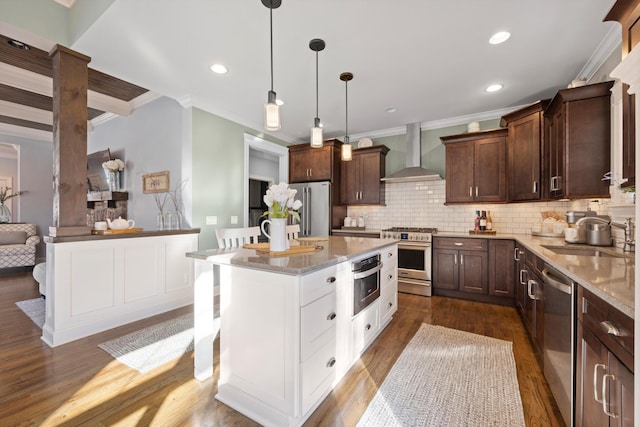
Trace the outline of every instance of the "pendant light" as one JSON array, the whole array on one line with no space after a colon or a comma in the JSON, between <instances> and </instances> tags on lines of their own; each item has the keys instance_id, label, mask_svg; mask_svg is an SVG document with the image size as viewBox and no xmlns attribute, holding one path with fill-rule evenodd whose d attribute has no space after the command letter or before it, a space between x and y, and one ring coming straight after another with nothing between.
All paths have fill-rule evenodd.
<instances>
[{"instance_id":1,"label":"pendant light","mask_svg":"<svg viewBox=\"0 0 640 427\"><path fill-rule=\"evenodd\" d=\"M311 50L315 51L316 55L316 115L314 119L314 124L311 129L311 133L310 146L314 148L321 148L323 145L323 133L319 117L318 108L318 100L319 96L318 85L318 52L323 50L325 47L325 42L321 39L312 39L309 44Z\"/></svg>"},{"instance_id":2,"label":"pendant light","mask_svg":"<svg viewBox=\"0 0 640 427\"><path fill-rule=\"evenodd\" d=\"M280 129L281 127L279 111L279 107L276 102L276 94L273 89L273 32L272 15L273 9L278 8L281 4L281 0L261 0L263 5L270 9L270 58L271 66L270 64L271 78L271 88L268 93L268 101L264 108L264 124L266 130L275 131Z\"/></svg>"},{"instance_id":3,"label":"pendant light","mask_svg":"<svg viewBox=\"0 0 640 427\"><path fill-rule=\"evenodd\" d=\"M340 74L340 80L345 82L345 131L344 144L342 145L341 156L342 161L348 161L352 160L352 146L350 145L348 133L348 90L347 92L348 81L353 80L353 74L349 72L344 72Z\"/></svg>"}]
</instances>

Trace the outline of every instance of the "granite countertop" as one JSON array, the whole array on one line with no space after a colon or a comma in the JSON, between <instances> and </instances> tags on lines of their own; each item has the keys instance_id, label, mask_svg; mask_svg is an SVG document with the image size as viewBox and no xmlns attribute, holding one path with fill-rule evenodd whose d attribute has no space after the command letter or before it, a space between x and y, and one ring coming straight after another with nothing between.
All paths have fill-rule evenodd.
<instances>
[{"instance_id":1,"label":"granite countertop","mask_svg":"<svg viewBox=\"0 0 640 427\"><path fill-rule=\"evenodd\" d=\"M512 239L567 276L571 279L607 302L631 318L635 318L635 253L624 253L621 249L613 247L601 247L566 243L563 238L540 237L518 234L477 235L458 233L439 232L434 237L484 238L493 239ZM609 257L566 255L556 253L544 246L558 246L574 248L581 248L596 249L616 255L619 257Z\"/></svg>"},{"instance_id":2,"label":"granite countertop","mask_svg":"<svg viewBox=\"0 0 640 427\"><path fill-rule=\"evenodd\" d=\"M328 240L313 241L305 240L299 244L304 245L318 245L323 247L315 252L295 254L288 256L270 256L262 254L256 250L239 248L233 249L214 249L187 253L187 257L203 260L216 264L225 265L232 265L247 268L271 271L289 275L299 275L308 273L355 258L365 253L374 251L398 242L394 239L381 239L362 237L330 236L322 238Z\"/></svg>"},{"instance_id":3,"label":"granite countertop","mask_svg":"<svg viewBox=\"0 0 640 427\"><path fill-rule=\"evenodd\" d=\"M194 229L170 230L143 230L139 232L129 233L107 234L89 234L73 236L59 236L55 237L49 236L43 236L44 243L63 243L85 241L107 240L112 239L135 238L139 238L161 236L187 234L200 234L200 228L192 228Z\"/></svg>"},{"instance_id":4,"label":"granite countertop","mask_svg":"<svg viewBox=\"0 0 640 427\"><path fill-rule=\"evenodd\" d=\"M377 229L371 229L365 228L357 229L359 228L354 228L348 227L350 228L346 228L332 229L330 233L338 235L341 234L380 234L381 230Z\"/></svg>"}]
</instances>

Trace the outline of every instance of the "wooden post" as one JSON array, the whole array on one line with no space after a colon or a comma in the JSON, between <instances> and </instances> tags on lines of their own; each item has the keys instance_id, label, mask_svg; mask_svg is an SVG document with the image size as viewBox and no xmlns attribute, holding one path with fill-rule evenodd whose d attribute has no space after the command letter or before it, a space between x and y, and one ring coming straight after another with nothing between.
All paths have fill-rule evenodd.
<instances>
[{"instance_id":1,"label":"wooden post","mask_svg":"<svg viewBox=\"0 0 640 427\"><path fill-rule=\"evenodd\" d=\"M88 64L91 58L57 44L49 53L53 61L53 179L54 183L53 214L53 224L48 233L53 237L70 236L90 234L90 229L87 225L86 213L87 203L87 118Z\"/></svg>"}]
</instances>

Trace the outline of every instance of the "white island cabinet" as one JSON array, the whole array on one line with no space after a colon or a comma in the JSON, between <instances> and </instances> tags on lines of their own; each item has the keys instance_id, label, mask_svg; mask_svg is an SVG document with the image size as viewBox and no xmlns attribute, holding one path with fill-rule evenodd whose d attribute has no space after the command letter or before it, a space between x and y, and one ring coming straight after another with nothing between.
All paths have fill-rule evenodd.
<instances>
[{"instance_id":1,"label":"white island cabinet","mask_svg":"<svg viewBox=\"0 0 640 427\"><path fill-rule=\"evenodd\" d=\"M220 368L217 399L265 426L299 426L305 421L390 321L397 306L397 248L394 240L341 237L330 237L328 241L317 242L322 248L311 254L286 257L269 257L246 249L207 251L188 255L196 258L195 307L196 346L195 351L195 376L201 380L213 374L212 340L214 336L212 277L217 276L220 286ZM380 253L383 266L380 275L381 297L353 317L353 297L352 261ZM215 265L220 275L210 273L214 270L206 265Z\"/></svg>"}]
</instances>

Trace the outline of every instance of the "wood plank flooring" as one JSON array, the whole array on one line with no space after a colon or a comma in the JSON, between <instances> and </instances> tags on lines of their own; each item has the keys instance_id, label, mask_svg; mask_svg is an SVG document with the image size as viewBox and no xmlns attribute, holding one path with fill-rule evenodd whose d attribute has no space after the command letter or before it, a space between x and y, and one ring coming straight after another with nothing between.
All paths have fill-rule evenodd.
<instances>
[{"instance_id":1,"label":"wood plank flooring","mask_svg":"<svg viewBox=\"0 0 640 427\"><path fill-rule=\"evenodd\" d=\"M14 303L18 301L38 297L37 284L29 273L0 274L0 426L197 426L202 427L225 426L255 426L259 425L214 399L219 362L212 378L201 383L193 378L193 352L144 375L115 361L96 345L108 340L190 311L190 306L137 322L51 349L40 339L41 331ZM308 420L305 426L354 426L401 352L423 322L444 326L512 341L527 426L563 426L561 417L538 365L517 312L512 308L439 297L428 298L400 293L398 312L391 323L347 375Z\"/></svg>"}]
</instances>

